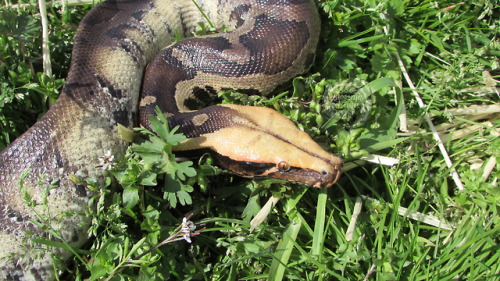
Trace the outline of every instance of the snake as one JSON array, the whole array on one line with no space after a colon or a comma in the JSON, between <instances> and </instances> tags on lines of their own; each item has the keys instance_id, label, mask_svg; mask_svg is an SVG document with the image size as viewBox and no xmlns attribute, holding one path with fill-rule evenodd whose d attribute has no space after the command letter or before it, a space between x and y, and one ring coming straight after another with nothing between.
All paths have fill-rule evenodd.
<instances>
[{"instance_id":1,"label":"snake","mask_svg":"<svg viewBox=\"0 0 500 281\"><path fill-rule=\"evenodd\" d=\"M224 104L204 105L221 91L232 89L243 94L269 95L297 76L309 70L314 60L320 32L320 22L317 9L313 0L158 0L107 0L93 7L81 21L75 35L70 68L60 97L43 117L0 153L0 280L53 280L58 273L54 270L53 256L64 262L73 255L69 250L35 243L31 239L35 237L66 243L73 247L80 247L88 240L87 231L91 222L84 214L91 198L97 192L75 178L92 179L101 185L109 173L99 165L103 155L111 155L119 160L131 144L120 136L119 127L133 128L139 126L149 128L150 116L159 108L171 127L179 127L178 132L185 134L186 139L175 147L176 151L202 150L211 152L221 168L245 177L269 177L283 179L319 188L328 187L337 181L342 171L342 159L324 149L286 117L271 108ZM200 23L210 23L226 31L192 37ZM176 41L178 35L188 39Z\"/></svg>"}]
</instances>

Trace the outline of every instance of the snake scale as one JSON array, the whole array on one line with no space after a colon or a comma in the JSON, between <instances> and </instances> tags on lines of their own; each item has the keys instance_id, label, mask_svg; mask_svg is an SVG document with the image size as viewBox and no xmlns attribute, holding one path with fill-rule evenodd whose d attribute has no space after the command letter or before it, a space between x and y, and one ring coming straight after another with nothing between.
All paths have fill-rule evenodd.
<instances>
[{"instance_id":1,"label":"snake scale","mask_svg":"<svg viewBox=\"0 0 500 281\"><path fill-rule=\"evenodd\" d=\"M188 138L176 150L209 149L222 167L242 176L266 176L286 179L317 187L328 187L337 180L342 170L342 160L323 149L285 117L270 109L232 105L215 105L197 110L202 100L208 99L221 90L231 89L250 94L268 94L297 75L308 70L313 61L319 34L319 19L313 0L201 0L196 3L216 26L227 28L230 32L214 34L170 43L176 32L186 37L194 32L199 22L207 22L192 0L110 0L97 5L82 20L75 36L71 67L60 98L39 121L0 154L0 280L51 280L55 278L53 256L65 261L72 255L69 251L54 247L50 251L44 246L30 241L31 236L48 237L46 227L54 229L64 241L77 248L87 240L86 231L90 222L83 214L93 193L84 185L70 180L74 176L102 181L107 172L99 167L99 158L109 152L118 160L129 146L118 134L118 123L130 129L139 123L146 128L149 124L147 116L159 105L172 127L177 125Z\"/></svg>"}]
</instances>

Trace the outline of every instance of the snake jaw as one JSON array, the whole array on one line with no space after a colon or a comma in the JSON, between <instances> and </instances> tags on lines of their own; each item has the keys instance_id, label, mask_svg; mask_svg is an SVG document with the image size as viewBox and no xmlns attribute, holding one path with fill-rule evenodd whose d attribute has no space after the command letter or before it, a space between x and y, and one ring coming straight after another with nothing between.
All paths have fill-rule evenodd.
<instances>
[{"instance_id":1,"label":"snake jaw","mask_svg":"<svg viewBox=\"0 0 500 281\"><path fill-rule=\"evenodd\" d=\"M343 164L340 158L336 158L339 160L336 164L329 165L328 169L322 171L318 171L307 169L296 168L292 168L288 171L279 171L266 174L265 176L283 179L303 184L317 188L327 188L331 186L338 181L342 172L343 168Z\"/></svg>"},{"instance_id":2,"label":"snake jaw","mask_svg":"<svg viewBox=\"0 0 500 281\"><path fill-rule=\"evenodd\" d=\"M343 171L343 162L341 158L330 153L328 157L325 158L319 157L315 160L324 162L320 167L311 168L301 167L294 167L286 171L280 171L275 173L271 173L267 176L284 179L295 182L318 188L326 188L330 187L338 181Z\"/></svg>"},{"instance_id":3,"label":"snake jaw","mask_svg":"<svg viewBox=\"0 0 500 281\"><path fill-rule=\"evenodd\" d=\"M318 188L328 188L338 181L343 170L343 162L339 157L332 155L332 162L325 165L323 170L319 171L306 168L296 167L288 167L288 169L279 168L282 162L274 163L263 163L247 161L238 161L226 156L216 153L212 153L212 154L220 166L238 175L245 177L268 177L286 180Z\"/></svg>"}]
</instances>

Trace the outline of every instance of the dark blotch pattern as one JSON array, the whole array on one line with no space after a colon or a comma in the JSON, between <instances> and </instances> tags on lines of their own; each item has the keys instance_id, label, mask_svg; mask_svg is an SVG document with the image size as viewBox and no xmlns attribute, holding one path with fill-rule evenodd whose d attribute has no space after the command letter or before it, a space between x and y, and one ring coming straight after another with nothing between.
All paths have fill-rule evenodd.
<instances>
[{"instance_id":1,"label":"dark blotch pattern","mask_svg":"<svg viewBox=\"0 0 500 281\"><path fill-rule=\"evenodd\" d=\"M205 87L199 86L201 87L194 87L192 91L192 96L188 98L184 101L184 106L191 110L196 110L201 108L205 106L210 102L213 101L217 94L217 92L214 88L209 86Z\"/></svg>"},{"instance_id":2,"label":"dark blotch pattern","mask_svg":"<svg viewBox=\"0 0 500 281\"><path fill-rule=\"evenodd\" d=\"M80 196L81 197L83 197L87 195L87 193L86 186L81 184L75 184L75 186L76 194Z\"/></svg>"},{"instance_id":3,"label":"dark blotch pattern","mask_svg":"<svg viewBox=\"0 0 500 281\"><path fill-rule=\"evenodd\" d=\"M124 23L117 26L111 28L106 31L106 35L110 38L119 39L123 39L127 38L125 33L124 31L128 29L133 29L135 28L132 24L128 23Z\"/></svg>"},{"instance_id":4,"label":"dark blotch pattern","mask_svg":"<svg viewBox=\"0 0 500 281\"><path fill-rule=\"evenodd\" d=\"M251 95L261 95L262 93L262 92L256 89L237 89L236 91L240 93L245 94L250 96Z\"/></svg>"},{"instance_id":5,"label":"dark blotch pattern","mask_svg":"<svg viewBox=\"0 0 500 281\"><path fill-rule=\"evenodd\" d=\"M115 89L112 84L108 82L102 77L96 77L97 80L101 88L106 89L113 98L118 98L118 99L123 97L122 95L122 91L120 90Z\"/></svg>"},{"instance_id":6,"label":"dark blotch pattern","mask_svg":"<svg viewBox=\"0 0 500 281\"><path fill-rule=\"evenodd\" d=\"M240 5L233 9L232 13L231 11L230 19L236 21L236 28L240 27L244 23L244 19L241 17L245 14L251 9L251 5L249 4L242 4L244 5Z\"/></svg>"},{"instance_id":7,"label":"dark blotch pattern","mask_svg":"<svg viewBox=\"0 0 500 281\"><path fill-rule=\"evenodd\" d=\"M18 211L14 210L7 206L7 207L0 204L0 230L7 233L17 235L21 235L21 232L26 230L36 232L36 227L30 222L30 218L24 216Z\"/></svg>"},{"instance_id":8,"label":"dark blotch pattern","mask_svg":"<svg viewBox=\"0 0 500 281\"><path fill-rule=\"evenodd\" d=\"M123 125L125 127L129 127L129 112L125 110L118 110L113 112L112 111L113 119L116 123Z\"/></svg>"}]
</instances>

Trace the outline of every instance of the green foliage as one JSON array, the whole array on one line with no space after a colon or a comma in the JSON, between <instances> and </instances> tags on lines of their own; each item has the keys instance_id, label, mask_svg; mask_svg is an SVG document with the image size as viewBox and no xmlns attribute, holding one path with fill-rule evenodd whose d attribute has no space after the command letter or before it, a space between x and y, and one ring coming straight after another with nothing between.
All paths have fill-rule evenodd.
<instances>
[{"instance_id":1,"label":"green foliage","mask_svg":"<svg viewBox=\"0 0 500 281\"><path fill-rule=\"evenodd\" d=\"M89 254L92 257L82 270L84 274L91 274L91 280L98 280L105 277L123 279L135 273L135 269L139 268L142 278L151 279L163 278L160 270L154 271L155 264L162 260L161 255L154 252L150 253L146 252L158 243L168 232L164 228L176 221L167 206L175 208L179 202L182 205L191 204L192 200L189 193L193 191L193 187L185 183L188 177L196 177L196 171L192 166L193 162L189 161L177 163L172 152L172 147L185 139L183 135L174 133L177 129L169 130L166 119L162 114L158 114L159 118L151 117L151 127L154 133L142 129L138 131L144 136L135 142L121 161L109 166L109 172L117 181L124 190L120 193L112 192L109 179L106 187L98 187L96 183L88 182L92 189L101 190L90 203L89 214L93 219L93 224L89 232L97 238ZM158 185L158 181L163 182L163 190L151 190L151 188ZM142 233L142 238L138 239L133 233ZM93 205L98 205L95 212Z\"/></svg>"},{"instance_id":2,"label":"green foliage","mask_svg":"<svg viewBox=\"0 0 500 281\"><path fill-rule=\"evenodd\" d=\"M172 153L172 147L186 139L183 135L175 134L176 128L169 131L166 117L161 112L159 108L155 111L160 118L150 117L151 127L157 135L150 135L150 140L139 144L135 144L131 147L140 155L143 161L145 166L157 168L160 173L165 173L165 183L164 188L165 192L164 199L167 199L171 207L175 208L178 202L182 205L191 204L192 200L188 193L193 191L192 186L183 184L187 177L192 177L196 176L196 171L191 167L194 162L188 161L179 163L175 161L175 157ZM152 182L153 186L157 182Z\"/></svg>"},{"instance_id":3,"label":"green foliage","mask_svg":"<svg viewBox=\"0 0 500 281\"><path fill-rule=\"evenodd\" d=\"M295 78L289 91L266 97L249 96L232 91L219 94L222 102L272 107L287 116L323 146L347 160L346 167L371 152L398 159L397 165L363 164L344 173L338 183L328 190L318 190L274 180L248 180L230 175L212 165L212 159L204 154L197 162L176 162L171 147L184 139L167 127L164 116L152 120L155 134L148 133L130 148L126 156L109 171L121 185L115 188L109 178L105 186L89 183L100 194L93 199L96 209L91 209L93 243L88 252L78 252L79 267L70 267L71 279L80 278L98 279L189 280L430 280L470 279L497 280L500 273L499 236L499 196L498 188L500 149L498 112L477 117L450 113L450 109L470 108L474 106L498 104L500 7L497 1L458 2L454 1L347 1L326 0L318 2L322 21L322 32L316 62L310 74ZM9 117L12 112L28 112L35 116L45 109L44 96L53 97L59 86L57 78L42 77L36 59L40 55L38 17L32 10L20 12L3 9L0 15L2 65L0 117L2 142L6 145L35 119ZM50 18L55 29L51 40L57 54L53 60L65 66L69 60L71 30L57 29L80 11ZM187 213L193 213L198 225L208 227L191 243L171 243L147 252L170 236ZM430 114L442 137L465 190L459 190L450 176L450 172L422 117ZM250 222L272 196L281 198L262 225L250 233ZM404 67L425 105L422 109L410 89L400 63ZM423 214L453 227L449 230L424 223ZM408 122L408 131L402 131L400 127L403 112ZM453 139L461 129L473 130L469 134ZM491 174L485 164L496 159ZM202 26L200 33L205 34L209 28Z\"/></svg>"},{"instance_id":4,"label":"green foliage","mask_svg":"<svg viewBox=\"0 0 500 281\"><path fill-rule=\"evenodd\" d=\"M57 63L53 65L54 76L49 77L43 73L41 55L41 32L40 17L35 6L24 6L23 9L11 8L4 6L0 7L0 137L0 151L12 141L36 122L37 118L47 110L49 104L56 99L63 85L69 66L73 34L76 29L76 25L69 29L69 20L79 20L83 14L75 10L71 16L75 18L67 17L66 22L54 16L49 18L51 29L50 36L52 60Z\"/></svg>"}]
</instances>

